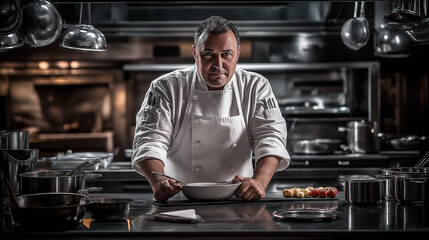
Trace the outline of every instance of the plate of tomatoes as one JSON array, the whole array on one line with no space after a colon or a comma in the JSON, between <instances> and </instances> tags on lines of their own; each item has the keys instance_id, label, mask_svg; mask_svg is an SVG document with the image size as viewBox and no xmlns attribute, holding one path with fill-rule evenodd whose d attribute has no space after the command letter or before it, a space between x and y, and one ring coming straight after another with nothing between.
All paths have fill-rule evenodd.
<instances>
[{"instance_id":1,"label":"plate of tomatoes","mask_svg":"<svg viewBox=\"0 0 429 240\"><path fill-rule=\"evenodd\" d=\"M336 199L337 193L338 195L338 190L334 187L314 187L310 186L308 187L303 188L297 187L291 188L287 188L283 190L283 195L285 198L302 199Z\"/></svg>"}]
</instances>

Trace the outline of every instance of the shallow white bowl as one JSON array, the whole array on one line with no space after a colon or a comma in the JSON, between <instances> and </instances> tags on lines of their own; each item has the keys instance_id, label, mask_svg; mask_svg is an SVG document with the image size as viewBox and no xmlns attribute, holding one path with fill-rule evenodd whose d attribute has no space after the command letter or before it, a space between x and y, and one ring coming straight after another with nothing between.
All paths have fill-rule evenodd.
<instances>
[{"instance_id":1,"label":"shallow white bowl","mask_svg":"<svg viewBox=\"0 0 429 240\"><path fill-rule=\"evenodd\" d=\"M189 183L183 186L182 192L184 196L190 200L224 200L228 199L233 196L236 190L241 183L242 182L234 183L227 183L205 182L197 182L195 183Z\"/></svg>"}]
</instances>

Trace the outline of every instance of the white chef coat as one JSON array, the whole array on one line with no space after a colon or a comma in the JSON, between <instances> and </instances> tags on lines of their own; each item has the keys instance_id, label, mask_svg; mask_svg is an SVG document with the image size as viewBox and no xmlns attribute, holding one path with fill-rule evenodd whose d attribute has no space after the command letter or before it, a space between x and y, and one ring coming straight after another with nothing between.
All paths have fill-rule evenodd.
<instances>
[{"instance_id":1,"label":"white chef coat","mask_svg":"<svg viewBox=\"0 0 429 240\"><path fill-rule=\"evenodd\" d=\"M170 148L177 139L182 144L184 149L192 150L192 142L177 138L178 134L183 122L190 97L192 81L194 79L196 90L209 91L207 85L199 76L197 66L174 71L160 77L153 81L146 95L141 108L136 117L136 127L133 147L132 166L139 174L143 174L137 163L146 159L158 159L162 161L166 169L175 169L180 161L166 157ZM269 98L275 98L268 80L259 74L236 68L234 76L224 87L225 91L232 90L233 86L237 86L238 98L242 106L233 106L237 103L232 99L228 109L222 108L222 104L216 104L210 105L213 113L229 116L237 115L240 108L247 128L247 133L256 162L266 156L278 156L281 160L277 172L289 166L290 158L285 146L287 134L286 124L276 101L274 108L267 108L263 101ZM182 174L178 175L173 172L165 172L188 182L193 179ZM202 179L197 180L213 181L218 179ZM205 113L210 115L210 109L206 109ZM226 139L219 139L220 143Z\"/></svg>"}]
</instances>

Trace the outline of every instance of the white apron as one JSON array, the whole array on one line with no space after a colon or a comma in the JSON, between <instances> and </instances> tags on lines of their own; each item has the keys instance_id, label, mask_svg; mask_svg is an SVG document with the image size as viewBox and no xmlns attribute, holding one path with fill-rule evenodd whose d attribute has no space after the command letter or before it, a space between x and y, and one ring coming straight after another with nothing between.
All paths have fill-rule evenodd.
<instances>
[{"instance_id":1,"label":"white apron","mask_svg":"<svg viewBox=\"0 0 429 240\"><path fill-rule=\"evenodd\" d=\"M253 173L250 142L248 136L241 106L235 74L231 80L233 89L216 91L199 90L195 90L195 83L198 77L195 72L191 84L191 89L184 117L177 136L170 148L167 154L167 159L165 169L165 173L186 182L218 181L231 180L236 174L246 177L251 177ZM234 96L236 101L232 101Z\"/></svg>"}]
</instances>

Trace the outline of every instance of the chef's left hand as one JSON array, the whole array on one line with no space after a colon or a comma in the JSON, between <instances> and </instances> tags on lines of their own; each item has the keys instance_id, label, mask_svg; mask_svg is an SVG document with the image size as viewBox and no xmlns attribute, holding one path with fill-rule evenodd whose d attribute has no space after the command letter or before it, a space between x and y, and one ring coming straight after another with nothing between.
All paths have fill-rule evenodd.
<instances>
[{"instance_id":1,"label":"chef's left hand","mask_svg":"<svg viewBox=\"0 0 429 240\"><path fill-rule=\"evenodd\" d=\"M232 182L242 182L241 184L236 191L235 194L236 197L241 198L245 200L254 200L261 199L265 197L265 188L260 180L251 178L245 178L241 176L237 175L232 179Z\"/></svg>"}]
</instances>

